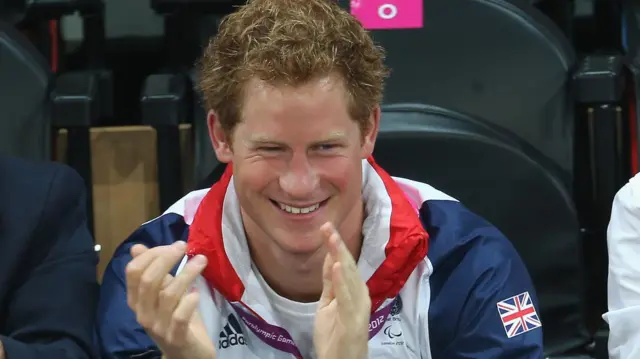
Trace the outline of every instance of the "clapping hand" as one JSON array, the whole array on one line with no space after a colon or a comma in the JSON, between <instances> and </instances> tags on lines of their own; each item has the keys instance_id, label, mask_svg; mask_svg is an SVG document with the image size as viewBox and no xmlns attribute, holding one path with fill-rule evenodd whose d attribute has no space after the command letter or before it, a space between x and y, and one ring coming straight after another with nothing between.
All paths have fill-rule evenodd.
<instances>
[{"instance_id":1,"label":"clapping hand","mask_svg":"<svg viewBox=\"0 0 640 359\"><path fill-rule=\"evenodd\" d=\"M175 277L170 274L171 269L184 257L187 244L181 241L171 245L155 247L150 249L139 243L131 248L132 259L126 268L127 301L130 308L135 312L137 320L163 352L163 358L172 359L215 359L215 349L197 312L199 297L197 292L186 293L188 289L206 266L208 260L203 256L197 256L187 262L182 271Z\"/></svg>"},{"instance_id":2,"label":"clapping hand","mask_svg":"<svg viewBox=\"0 0 640 359\"><path fill-rule=\"evenodd\" d=\"M336 229L330 222L320 228L328 250L323 267L323 289L316 315L314 331L314 346L318 359L333 359L337 358L364 359L368 357L368 328L370 316L371 302L366 284L361 278L355 261Z\"/></svg>"}]
</instances>

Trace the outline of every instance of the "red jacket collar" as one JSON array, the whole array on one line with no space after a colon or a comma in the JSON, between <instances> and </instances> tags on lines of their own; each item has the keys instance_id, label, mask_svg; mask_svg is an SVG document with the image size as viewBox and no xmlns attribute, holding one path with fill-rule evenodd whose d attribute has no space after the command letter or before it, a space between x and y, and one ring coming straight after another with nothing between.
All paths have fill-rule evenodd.
<instances>
[{"instance_id":1,"label":"red jacket collar","mask_svg":"<svg viewBox=\"0 0 640 359\"><path fill-rule=\"evenodd\" d=\"M428 235L413 207L409 202L400 188L390 176L369 157L368 162L380 177L391 199L392 209L390 224L390 237L385 249L386 258L367 282L372 302L372 311L376 310L387 298L393 298L398 294L417 265L427 255ZM225 251L222 235L222 215L224 198L232 177L233 167L229 165L219 181L213 185L200 204L189 230L188 253L189 257L199 254L206 255L209 263L202 275L209 284L231 302L240 302L245 289Z\"/></svg>"}]
</instances>

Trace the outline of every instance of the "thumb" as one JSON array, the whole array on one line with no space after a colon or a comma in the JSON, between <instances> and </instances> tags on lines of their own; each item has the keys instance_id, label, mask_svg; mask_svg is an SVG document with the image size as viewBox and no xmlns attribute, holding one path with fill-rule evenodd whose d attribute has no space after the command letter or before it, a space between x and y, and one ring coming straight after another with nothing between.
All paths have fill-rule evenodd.
<instances>
[{"instance_id":1,"label":"thumb","mask_svg":"<svg viewBox=\"0 0 640 359\"><path fill-rule=\"evenodd\" d=\"M319 308L322 308L326 306L334 299L335 295L333 288L332 275L332 270L334 262L330 254L331 253L327 253L324 261L322 274L323 278L323 287L321 296L319 304Z\"/></svg>"}]
</instances>

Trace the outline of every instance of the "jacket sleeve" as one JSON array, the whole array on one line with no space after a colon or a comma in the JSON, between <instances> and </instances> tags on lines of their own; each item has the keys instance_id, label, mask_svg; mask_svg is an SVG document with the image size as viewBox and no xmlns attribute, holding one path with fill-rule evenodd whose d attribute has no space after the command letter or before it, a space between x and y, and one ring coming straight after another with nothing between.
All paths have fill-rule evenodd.
<instances>
[{"instance_id":1,"label":"jacket sleeve","mask_svg":"<svg viewBox=\"0 0 640 359\"><path fill-rule=\"evenodd\" d=\"M458 238L460 245L443 258L434 270L431 280L432 297L429 312L429 341L433 359L543 359L543 337L536 295L532 282L523 262L509 241L496 229L473 215L467 215L463 223L474 228L464 233L461 240L459 234L442 228L437 234L435 249L449 238Z\"/></svg>"},{"instance_id":2,"label":"jacket sleeve","mask_svg":"<svg viewBox=\"0 0 640 359\"><path fill-rule=\"evenodd\" d=\"M188 231L183 219L180 215L169 213L143 225L138 229L117 248L105 271L102 282L97 314L98 329L97 333L102 359L156 359L161 357L161 353L156 345L137 322L135 314L128 306L126 296L126 284L125 267L131 259L130 250L133 245L138 243L151 247L170 244L180 239L186 240ZM172 275L176 272L178 265L172 270Z\"/></svg>"},{"instance_id":3,"label":"jacket sleeve","mask_svg":"<svg viewBox=\"0 0 640 359\"><path fill-rule=\"evenodd\" d=\"M640 197L640 175L636 175L615 196L607 235L609 264L608 283L608 312L602 317L608 322L610 330L608 345L610 359L627 359L640 357L640 260Z\"/></svg>"},{"instance_id":4,"label":"jacket sleeve","mask_svg":"<svg viewBox=\"0 0 640 359\"><path fill-rule=\"evenodd\" d=\"M0 339L8 359L74 359L95 358L97 353L94 347L94 315L97 303L98 287L96 276L97 257L94 251L94 244L86 223L86 202L83 189L85 183L76 173L66 167L59 167L51 184L39 222L34 230L30 245L33 257L23 259L28 262L28 272L18 275L13 293L8 302L8 317L2 318L8 330Z\"/></svg>"}]
</instances>

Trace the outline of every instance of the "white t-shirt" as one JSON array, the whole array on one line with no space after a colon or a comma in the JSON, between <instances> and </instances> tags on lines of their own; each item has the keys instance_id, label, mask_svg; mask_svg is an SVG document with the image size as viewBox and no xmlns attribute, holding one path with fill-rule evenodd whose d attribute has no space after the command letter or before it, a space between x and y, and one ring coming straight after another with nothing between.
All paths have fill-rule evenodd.
<instances>
[{"instance_id":1,"label":"white t-shirt","mask_svg":"<svg viewBox=\"0 0 640 359\"><path fill-rule=\"evenodd\" d=\"M608 285L608 312L602 316L608 322L610 329L608 348L610 359L633 359L640 358L640 173L619 190L614 199L607 237L609 262Z\"/></svg>"},{"instance_id":2,"label":"white t-shirt","mask_svg":"<svg viewBox=\"0 0 640 359\"><path fill-rule=\"evenodd\" d=\"M302 354L306 358L316 358L315 352L313 346L313 334L315 313L319 302L305 303L295 302L279 295L268 285L256 267L252 266L255 275L273 306L274 314L285 330L286 328ZM288 330L288 328L295 328L295 330Z\"/></svg>"}]
</instances>

